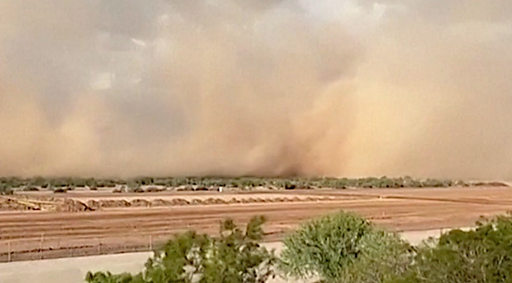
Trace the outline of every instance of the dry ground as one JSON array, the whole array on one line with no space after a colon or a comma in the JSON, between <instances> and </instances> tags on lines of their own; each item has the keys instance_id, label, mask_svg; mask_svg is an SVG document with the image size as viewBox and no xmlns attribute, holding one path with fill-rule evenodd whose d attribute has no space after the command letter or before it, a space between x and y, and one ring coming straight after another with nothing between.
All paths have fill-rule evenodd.
<instances>
[{"instance_id":1,"label":"dry ground","mask_svg":"<svg viewBox=\"0 0 512 283\"><path fill-rule=\"evenodd\" d=\"M148 250L163 242L176 232L194 229L200 232L217 233L219 221L229 216L239 223L246 223L253 215L264 215L269 219L265 227L268 242L277 240L300 222L313 217L339 210L353 211L371 219L378 224L396 231L428 230L444 228L471 226L481 216L491 216L512 210L512 189L508 188L480 188L400 189L307 190L299 191L221 193L215 192L168 192L149 194L110 194L98 192L75 192L56 196L85 203L92 200L111 200L131 202L138 199L147 201L164 200L169 205L156 207L104 207L99 210L82 212L14 211L0 212L0 261L63 257ZM29 198L45 197L45 193L32 193ZM186 200L188 204L172 204L174 199ZM207 199L224 201L203 203Z\"/></svg>"}]
</instances>

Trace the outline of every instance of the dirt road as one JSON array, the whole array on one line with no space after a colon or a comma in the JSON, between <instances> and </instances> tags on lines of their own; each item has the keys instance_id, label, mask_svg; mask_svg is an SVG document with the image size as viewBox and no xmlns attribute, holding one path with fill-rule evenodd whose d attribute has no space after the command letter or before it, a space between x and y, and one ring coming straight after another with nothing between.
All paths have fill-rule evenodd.
<instances>
[{"instance_id":1,"label":"dirt road","mask_svg":"<svg viewBox=\"0 0 512 283\"><path fill-rule=\"evenodd\" d=\"M424 230L471 226L481 216L490 216L506 212L512 208L512 188L451 188L447 189L334 190L302 191L230 194L205 192L199 192L184 194L162 193L158 198L206 198L213 197L246 199L264 195L266 199L281 198L288 198L289 201L277 202L255 202L226 204L192 205L151 208L138 207L105 209L89 212L0 212L0 261L8 261L90 255L149 250L163 242L176 232L194 229L200 232L217 233L220 220L230 217L239 223L246 223L253 215L264 215L269 219L265 227L268 242L277 240L300 222L313 217L339 210L353 211L371 219L376 223L393 230L401 231ZM61 197L79 199L100 199L108 196L89 193L76 193ZM108 198L128 198L128 195L109 195Z\"/></svg>"}]
</instances>

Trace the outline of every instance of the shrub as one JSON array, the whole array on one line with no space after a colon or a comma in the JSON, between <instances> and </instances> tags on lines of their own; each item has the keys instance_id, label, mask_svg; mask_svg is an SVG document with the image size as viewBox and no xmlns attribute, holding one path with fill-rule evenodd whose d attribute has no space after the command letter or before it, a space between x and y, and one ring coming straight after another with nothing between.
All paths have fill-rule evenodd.
<instances>
[{"instance_id":1,"label":"shrub","mask_svg":"<svg viewBox=\"0 0 512 283\"><path fill-rule=\"evenodd\" d=\"M161 192L166 190L164 189L163 189L156 187L149 187L145 189L145 192Z\"/></svg>"},{"instance_id":2,"label":"shrub","mask_svg":"<svg viewBox=\"0 0 512 283\"><path fill-rule=\"evenodd\" d=\"M104 179L100 180L95 180L96 186L97 187L103 187L112 188L116 186L116 182L112 180Z\"/></svg>"},{"instance_id":3,"label":"shrub","mask_svg":"<svg viewBox=\"0 0 512 283\"><path fill-rule=\"evenodd\" d=\"M200 186L201 187L194 188L194 191L208 191L208 188Z\"/></svg>"},{"instance_id":4,"label":"shrub","mask_svg":"<svg viewBox=\"0 0 512 283\"><path fill-rule=\"evenodd\" d=\"M34 186L29 186L27 187L26 187L22 190L25 191L29 191L27 192L34 191L39 191L39 188L38 188Z\"/></svg>"},{"instance_id":5,"label":"shrub","mask_svg":"<svg viewBox=\"0 0 512 283\"><path fill-rule=\"evenodd\" d=\"M130 191L132 193L144 193L144 190L142 188L138 187L133 187L135 188L130 188L129 192Z\"/></svg>"},{"instance_id":6,"label":"shrub","mask_svg":"<svg viewBox=\"0 0 512 283\"><path fill-rule=\"evenodd\" d=\"M54 189L53 192L54 193L67 193L67 189L63 188L56 188L58 189Z\"/></svg>"},{"instance_id":7,"label":"shrub","mask_svg":"<svg viewBox=\"0 0 512 283\"><path fill-rule=\"evenodd\" d=\"M97 183L95 179L93 178L89 179L86 179L85 181L85 185L91 188L93 188L91 187L97 188Z\"/></svg>"},{"instance_id":8,"label":"shrub","mask_svg":"<svg viewBox=\"0 0 512 283\"><path fill-rule=\"evenodd\" d=\"M164 246L162 250L156 251L153 257L149 259L145 265L145 270L137 275L125 274L116 275L100 272L93 274L89 272L85 278L87 282L92 283L122 282L127 283L160 283L175 282L190 283L194 282L211 283L231 282L236 283L263 283L274 276L274 268L275 258L272 253L257 243L263 236L262 224L266 221L263 217L253 217L244 231L239 229L232 220L227 220L221 223L220 237L213 238L205 234L200 235L192 231L177 235Z\"/></svg>"},{"instance_id":9,"label":"shrub","mask_svg":"<svg viewBox=\"0 0 512 283\"><path fill-rule=\"evenodd\" d=\"M144 177L137 181L142 185L150 185L154 184L154 179L150 177Z\"/></svg>"},{"instance_id":10,"label":"shrub","mask_svg":"<svg viewBox=\"0 0 512 283\"><path fill-rule=\"evenodd\" d=\"M87 183L87 180L86 179L78 178L74 178L73 180L72 178L71 184L76 187L80 187L81 188L86 187Z\"/></svg>"},{"instance_id":11,"label":"shrub","mask_svg":"<svg viewBox=\"0 0 512 283\"><path fill-rule=\"evenodd\" d=\"M406 270L410 260L410 255L408 251L408 246L395 235L377 229L368 221L354 214L342 212L337 214L326 216L306 223L284 240L281 267L286 275L301 278L308 278L316 276L327 282L382 282L392 274L400 274Z\"/></svg>"},{"instance_id":12,"label":"shrub","mask_svg":"<svg viewBox=\"0 0 512 283\"><path fill-rule=\"evenodd\" d=\"M30 183L31 183L32 186L40 187L46 184L47 184L46 178L45 180L43 177L38 176L38 177L33 178Z\"/></svg>"},{"instance_id":13,"label":"shrub","mask_svg":"<svg viewBox=\"0 0 512 283\"><path fill-rule=\"evenodd\" d=\"M177 189L177 191L194 191L194 187L187 185L188 186L184 186Z\"/></svg>"},{"instance_id":14,"label":"shrub","mask_svg":"<svg viewBox=\"0 0 512 283\"><path fill-rule=\"evenodd\" d=\"M296 187L296 185L292 184L286 184L285 186L285 190L294 190Z\"/></svg>"},{"instance_id":15,"label":"shrub","mask_svg":"<svg viewBox=\"0 0 512 283\"><path fill-rule=\"evenodd\" d=\"M501 283L512 282L512 216L500 216L492 220L479 223L476 229L469 231L453 230L442 235L438 241L431 240L423 245L415 258L415 263L408 273L388 282L433 283L443 282L458 283Z\"/></svg>"},{"instance_id":16,"label":"shrub","mask_svg":"<svg viewBox=\"0 0 512 283\"><path fill-rule=\"evenodd\" d=\"M122 193L126 191L122 188L114 188L116 189L112 190L112 193Z\"/></svg>"},{"instance_id":17,"label":"shrub","mask_svg":"<svg viewBox=\"0 0 512 283\"><path fill-rule=\"evenodd\" d=\"M54 179L49 181L53 187L67 187L69 184L69 180L65 179Z\"/></svg>"},{"instance_id":18,"label":"shrub","mask_svg":"<svg viewBox=\"0 0 512 283\"><path fill-rule=\"evenodd\" d=\"M166 187L164 186L169 186L169 181L167 179L157 178L159 179L155 179L153 184L157 186L161 186Z\"/></svg>"},{"instance_id":19,"label":"shrub","mask_svg":"<svg viewBox=\"0 0 512 283\"><path fill-rule=\"evenodd\" d=\"M3 183L0 183L0 195L11 195L13 194L13 190L7 185Z\"/></svg>"}]
</instances>

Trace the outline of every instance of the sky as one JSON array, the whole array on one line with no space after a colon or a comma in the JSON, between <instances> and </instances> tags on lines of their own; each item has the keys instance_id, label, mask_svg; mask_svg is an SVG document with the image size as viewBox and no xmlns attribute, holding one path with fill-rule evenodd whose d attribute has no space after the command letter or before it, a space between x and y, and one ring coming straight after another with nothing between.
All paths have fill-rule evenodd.
<instances>
[{"instance_id":1,"label":"sky","mask_svg":"<svg viewBox=\"0 0 512 283\"><path fill-rule=\"evenodd\" d=\"M130 176L153 175L376 176L380 175L479 179L508 179L512 177L511 121L512 83L509 77L512 58L512 5L509 1L451 0L261 0L196 0L95 0L85 1L29 0L25 1L5 0L0 2L0 133L0 176Z\"/></svg>"}]
</instances>

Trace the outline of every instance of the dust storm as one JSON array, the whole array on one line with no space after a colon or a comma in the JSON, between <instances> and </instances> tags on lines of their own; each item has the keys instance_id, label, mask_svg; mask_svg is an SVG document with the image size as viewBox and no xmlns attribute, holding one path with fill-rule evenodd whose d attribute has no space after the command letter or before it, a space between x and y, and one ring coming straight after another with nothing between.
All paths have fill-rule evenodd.
<instances>
[{"instance_id":1,"label":"dust storm","mask_svg":"<svg viewBox=\"0 0 512 283\"><path fill-rule=\"evenodd\" d=\"M512 178L512 126L512 81L510 77L512 62L512 3L505 1L403 1L294 1L286 0L198 1L76 0L63 2L54 0L32 1L3 0L0 7L0 176L110 176L171 175L356 176L380 175L485 179Z\"/></svg>"}]
</instances>

